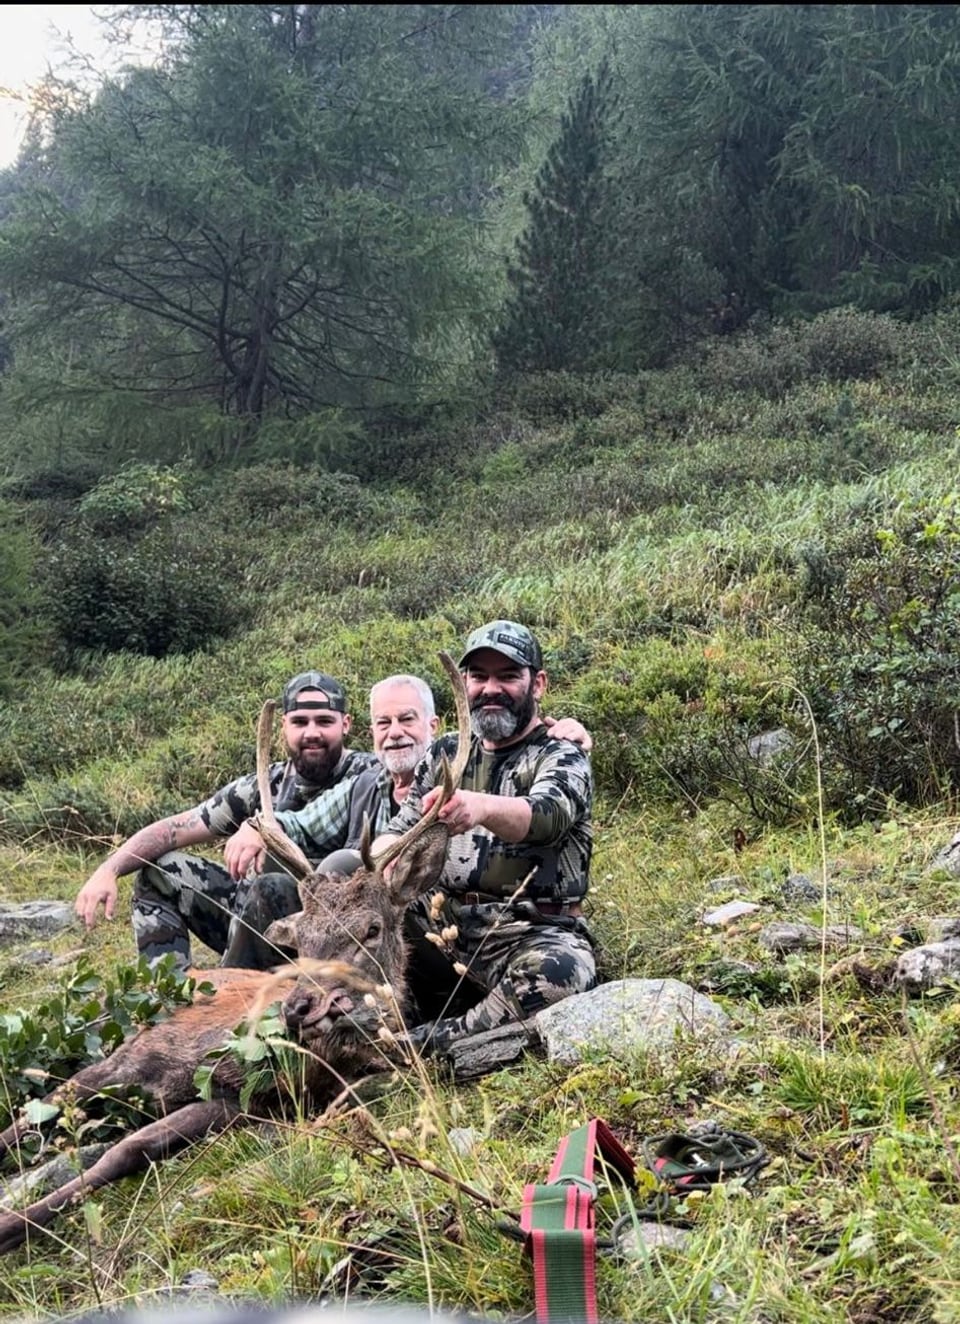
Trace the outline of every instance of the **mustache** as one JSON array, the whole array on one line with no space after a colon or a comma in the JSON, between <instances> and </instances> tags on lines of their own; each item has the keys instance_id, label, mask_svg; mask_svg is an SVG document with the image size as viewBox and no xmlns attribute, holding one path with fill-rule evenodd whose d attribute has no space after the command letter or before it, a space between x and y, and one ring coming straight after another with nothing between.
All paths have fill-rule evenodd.
<instances>
[{"instance_id":1,"label":"mustache","mask_svg":"<svg viewBox=\"0 0 960 1324\"><path fill-rule=\"evenodd\" d=\"M507 696L503 696L496 698L489 698L481 697L473 701L470 705L470 712L480 711L485 708L501 708L511 712L516 712L518 708L518 702Z\"/></svg>"}]
</instances>

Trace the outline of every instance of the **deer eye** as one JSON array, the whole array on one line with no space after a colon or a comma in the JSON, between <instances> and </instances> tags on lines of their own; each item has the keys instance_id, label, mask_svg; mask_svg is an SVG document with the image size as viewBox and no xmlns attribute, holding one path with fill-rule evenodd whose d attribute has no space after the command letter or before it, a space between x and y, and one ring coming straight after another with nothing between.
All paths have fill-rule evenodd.
<instances>
[{"instance_id":1,"label":"deer eye","mask_svg":"<svg viewBox=\"0 0 960 1324\"><path fill-rule=\"evenodd\" d=\"M379 937L382 929L382 922L379 920L373 920L370 924L364 939L364 943L368 943L373 940Z\"/></svg>"}]
</instances>

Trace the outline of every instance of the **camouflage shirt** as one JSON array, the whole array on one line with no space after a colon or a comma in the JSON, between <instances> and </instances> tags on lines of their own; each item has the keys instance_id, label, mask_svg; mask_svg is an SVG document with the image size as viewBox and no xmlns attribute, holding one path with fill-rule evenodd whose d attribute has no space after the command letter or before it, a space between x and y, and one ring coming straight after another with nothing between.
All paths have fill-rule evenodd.
<instances>
[{"instance_id":1,"label":"camouflage shirt","mask_svg":"<svg viewBox=\"0 0 960 1324\"><path fill-rule=\"evenodd\" d=\"M488 752L474 736L461 789L528 799L533 818L526 838L518 843L503 842L483 826L452 838L441 883L452 895L471 891L508 898L532 869L536 871L524 894L532 899L560 904L582 898L587 892L592 843L591 813L592 779L589 758L577 744L551 738L545 726L539 725L520 743ZM454 758L457 736L449 735L435 742L417 769L410 793L386 829L392 833L403 833L420 819L423 795L441 780L441 754Z\"/></svg>"},{"instance_id":2,"label":"camouflage shirt","mask_svg":"<svg viewBox=\"0 0 960 1324\"><path fill-rule=\"evenodd\" d=\"M298 775L292 761L273 763L270 768L270 784L275 810L299 810L321 793L347 779L352 779L368 767L380 765L374 754L345 750L327 778L318 783L305 780ZM260 798L256 775L251 773L238 778L217 791L199 807L203 822L217 838L231 837L245 820L260 809Z\"/></svg>"}]
</instances>

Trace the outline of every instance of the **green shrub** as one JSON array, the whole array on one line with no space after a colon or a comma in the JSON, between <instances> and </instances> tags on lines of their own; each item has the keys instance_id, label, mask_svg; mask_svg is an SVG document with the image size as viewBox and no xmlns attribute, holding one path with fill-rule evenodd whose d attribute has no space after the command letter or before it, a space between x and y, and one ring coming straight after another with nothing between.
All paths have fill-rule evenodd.
<instances>
[{"instance_id":1,"label":"green shrub","mask_svg":"<svg viewBox=\"0 0 960 1324\"><path fill-rule=\"evenodd\" d=\"M139 531L188 508L181 475L168 467L149 463L133 462L118 472L102 479L80 499L78 511L85 524L96 533L104 534Z\"/></svg>"},{"instance_id":2,"label":"green shrub","mask_svg":"<svg viewBox=\"0 0 960 1324\"><path fill-rule=\"evenodd\" d=\"M196 523L152 530L139 542L96 538L75 530L49 555L45 569L46 592L54 629L71 657L79 650L129 651L155 657L193 651L230 632L244 616L237 585L242 582L238 547L214 530Z\"/></svg>"},{"instance_id":3,"label":"green shrub","mask_svg":"<svg viewBox=\"0 0 960 1324\"><path fill-rule=\"evenodd\" d=\"M62 1110L64 1124L71 1124L70 1144L91 1142L129 1125L130 1101L119 1099L119 1091L103 1091L95 1119L87 1115L88 1100L82 1111L39 1104L53 1082L68 1078L81 1067L111 1053L134 1029L157 1022L170 1008L192 1001L194 982L175 969L170 957L151 970L143 959L137 967L121 967L105 978L95 973L84 957L55 993L31 1012L16 1011L0 1014L0 1077L4 1084L0 1097L0 1126L7 1126L23 1105L35 1123L49 1122Z\"/></svg>"},{"instance_id":4,"label":"green shrub","mask_svg":"<svg viewBox=\"0 0 960 1324\"><path fill-rule=\"evenodd\" d=\"M890 316L839 308L823 313L808 322L776 321L768 325L749 329L743 334L709 342L697 351L700 357L697 375L701 388L753 392L762 397L777 399L809 378L837 382L875 377L896 362L904 342L903 330Z\"/></svg>"},{"instance_id":5,"label":"green shrub","mask_svg":"<svg viewBox=\"0 0 960 1324\"><path fill-rule=\"evenodd\" d=\"M823 379L836 382L876 377L890 368L900 355L904 338L902 325L886 314L874 314L845 307L830 310L808 322L799 323L795 328L798 347L806 359L811 374Z\"/></svg>"},{"instance_id":6,"label":"green shrub","mask_svg":"<svg viewBox=\"0 0 960 1324\"><path fill-rule=\"evenodd\" d=\"M919 805L936 801L960 787L960 749L955 726L960 705L960 501L955 493L934 506L905 501L890 512L884 528L875 517L849 532L831 548L806 552L808 579L798 658L798 675L821 726L821 739L832 800L849 814L881 811L890 796Z\"/></svg>"},{"instance_id":7,"label":"green shrub","mask_svg":"<svg viewBox=\"0 0 960 1324\"><path fill-rule=\"evenodd\" d=\"M231 528L251 524L283 524L302 516L321 521L325 532L343 525L353 527L376 514L381 498L362 484L354 473L330 472L315 466L296 466L287 462L267 463L253 464L222 474L198 502L201 512L210 519Z\"/></svg>"},{"instance_id":8,"label":"green shrub","mask_svg":"<svg viewBox=\"0 0 960 1324\"><path fill-rule=\"evenodd\" d=\"M499 404L501 410L518 415L540 425L580 418L596 418L615 405L640 403L643 397L642 381L635 375L614 373L583 374L564 371L546 371L517 375L503 391Z\"/></svg>"},{"instance_id":9,"label":"green shrub","mask_svg":"<svg viewBox=\"0 0 960 1324\"><path fill-rule=\"evenodd\" d=\"M38 659L43 649L44 639L42 624L38 617L38 594L35 582L35 567L39 559L39 547L32 529L23 519L21 512L15 506L0 503L0 696L10 693L18 676L33 662Z\"/></svg>"},{"instance_id":10,"label":"green shrub","mask_svg":"<svg viewBox=\"0 0 960 1324\"><path fill-rule=\"evenodd\" d=\"M639 646L623 649L578 677L564 693L564 703L590 727L596 741L592 759L597 784L601 792L616 799L629 792L643 802L672 801L691 808L721 794L761 821L781 821L797 811L802 783L809 776L800 753L774 767L764 767L748 752L749 739L768 729L793 723L794 696L771 683L771 673L760 650L752 660L746 644L739 657L694 641L679 643L652 637Z\"/></svg>"},{"instance_id":11,"label":"green shrub","mask_svg":"<svg viewBox=\"0 0 960 1324\"><path fill-rule=\"evenodd\" d=\"M5 493L23 500L36 501L75 501L93 488L102 478L102 468L90 461L80 459L67 461L54 468L37 469L28 474L7 480L3 487Z\"/></svg>"}]
</instances>

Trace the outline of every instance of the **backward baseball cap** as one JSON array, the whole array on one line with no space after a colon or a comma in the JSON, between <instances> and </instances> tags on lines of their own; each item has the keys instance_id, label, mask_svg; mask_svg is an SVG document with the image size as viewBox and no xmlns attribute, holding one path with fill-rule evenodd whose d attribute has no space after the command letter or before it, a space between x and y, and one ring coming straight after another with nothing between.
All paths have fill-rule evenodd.
<instances>
[{"instance_id":1,"label":"backward baseball cap","mask_svg":"<svg viewBox=\"0 0 960 1324\"><path fill-rule=\"evenodd\" d=\"M340 683L330 676L316 671L307 671L292 678L284 688L282 698L283 711L285 714L297 708L322 708L346 714L346 694ZM305 703L300 703L298 697L302 690L320 691L326 696L326 702L315 700Z\"/></svg>"},{"instance_id":2,"label":"backward baseball cap","mask_svg":"<svg viewBox=\"0 0 960 1324\"><path fill-rule=\"evenodd\" d=\"M481 649L490 649L499 653L521 666L530 668L536 672L543 668L541 647L532 632L524 626L508 620L496 620L479 627L470 634L458 664L462 670L472 653Z\"/></svg>"}]
</instances>

